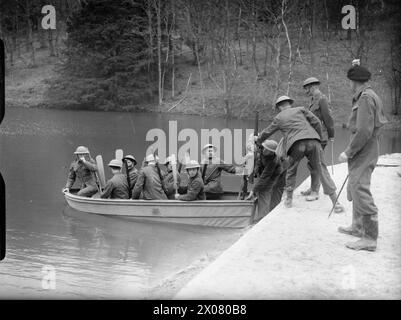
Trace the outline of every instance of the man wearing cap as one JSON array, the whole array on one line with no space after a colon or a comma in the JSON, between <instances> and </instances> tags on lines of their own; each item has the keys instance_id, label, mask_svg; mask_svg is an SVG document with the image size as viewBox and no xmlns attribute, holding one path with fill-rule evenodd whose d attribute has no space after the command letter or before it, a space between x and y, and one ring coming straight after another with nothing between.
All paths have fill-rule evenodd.
<instances>
[{"instance_id":1,"label":"man wearing cap","mask_svg":"<svg viewBox=\"0 0 401 320\"><path fill-rule=\"evenodd\" d=\"M98 189L97 181L96 177L97 167L95 160L91 158L88 148L84 146L79 146L74 153L75 158L71 164L70 167L66 185L62 192L68 192L76 180L77 179L81 183L80 190L77 195L85 197L90 197L97 193Z\"/></svg>"},{"instance_id":2,"label":"man wearing cap","mask_svg":"<svg viewBox=\"0 0 401 320\"><path fill-rule=\"evenodd\" d=\"M351 226L345 228L340 227L339 232L358 237L362 238L355 242L347 243L346 247L356 250L365 250L372 251L376 250L378 234L378 210L374 202L370 189L371 176L377 162L379 153L378 136L380 132L380 128L387 122L383 109L382 101L367 83L371 77L371 73L365 68L360 66L358 62L349 69L347 74L353 94L352 101L352 111L347 126L351 133L350 141L346 149L340 154L339 158L340 162L348 161L348 166L349 176L347 188L347 199L352 202L353 213Z\"/></svg>"},{"instance_id":3,"label":"man wearing cap","mask_svg":"<svg viewBox=\"0 0 401 320\"><path fill-rule=\"evenodd\" d=\"M246 200L252 199L254 195L258 198L258 213L254 220L257 221L264 217L280 203L285 186L286 176L286 167L281 158L277 156L276 151L278 145L276 141L272 140L265 140L262 144L263 148L257 161L257 174L258 178L252 190Z\"/></svg>"},{"instance_id":4,"label":"man wearing cap","mask_svg":"<svg viewBox=\"0 0 401 320\"><path fill-rule=\"evenodd\" d=\"M113 177L109 180L108 180L104 189L100 196L100 198L108 199L106 198L115 199L129 199L129 189L126 175L122 173L122 169L123 163L120 159L112 159L108 165L112 171Z\"/></svg>"},{"instance_id":5,"label":"man wearing cap","mask_svg":"<svg viewBox=\"0 0 401 320\"><path fill-rule=\"evenodd\" d=\"M221 183L221 177L222 171L229 173L234 174L241 169L236 169L236 166L228 164L226 164L219 158L216 155L217 148L211 144L206 144L202 149L202 153L204 154L204 158L202 161L202 177L204 184L204 188L207 200L215 200L220 199L223 193L223 189Z\"/></svg>"},{"instance_id":6,"label":"man wearing cap","mask_svg":"<svg viewBox=\"0 0 401 320\"><path fill-rule=\"evenodd\" d=\"M132 193L132 199L139 199L142 193L143 199L148 200L155 200L162 199L166 200L167 198L166 194L163 189L162 180L162 174L159 175L158 170L156 166L156 160L153 154L149 154L145 159L146 166L141 168L139 172L138 178Z\"/></svg>"},{"instance_id":7,"label":"man wearing cap","mask_svg":"<svg viewBox=\"0 0 401 320\"><path fill-rule=\"evenodd\" d=\"M319 89L320 81L314 77L310 77L303 82L303 87L307 96L311 97L311 102L308 108L321 122L322 126L321 152L320 156L321 172L320 181L323 187L323 193L329 196L334 206L334 212L339 213L344 211L344 207L337 201L336 187L334 182L332 179L325 163L324 150L327 144L328 140L334 142L334 122L330 110L328 100L324 94ZM300 193L306 197L306 200L310 201L318 198L318 192L312 192L311 188Z\"/></svg>"},{"instance_id":8,"label":"man wearing cap","mask_svg":"<svg viewBox=\"0 0 401 320\"><path fill-rule=\"evenodd\" d=\"M199 163L195 160L190 160L188 164L186 164L186 170L189 177L188 185L186 194L175 195L175 199L184 201L205 200L204 185L202 178L200 174L200 167Z\"/></svg>"},{"instance_id":9,"label":"man wearing cap","mask_svg":"<svg viewBox=\"0 0 401 320\"><path fill-rule=\"evenodd\" d=\"M280 110L270 125L255 138L256 143L260 145L276 131L281 131L283 135L284 153L289 156L289 165L286 175L286 194L285 207L292 207L293 190L295 189L297 169L299 164L304 156L310 161L311 187L313 191L317 192L319 184L320 168L320 151L321 147L320 143L322 134L321 124L319 119L311 112L302 107L292 107L294 100L286 96L281 96L276 100L275 108Z\"/></svg>"},{"instance_id":10,"label":"man wearing cap","mask_svg":"<svg viewBox=\"0 0 401 320\"><path fill-rule=\"evenodd\" d=\"M179 188L181 182L181 178L179 172L177 172L177 187L176 185L175 187L173 170L171 162L171 157L167 157L166 160L165 164L166 170L164 173L163 181L168 199L176 199L174 198L176 187Z\"/></svg>"},{"instance_id":11,"label":"man wearing cap","mask_svg":"<svg viewBox=\"0 0 401 320\"><path fill-rule=\"evenodd\" d=\"M129 186L132 191L136 183L138 176L138 171L135 167L137 163L137 162L134 156L130 155L126 155L123 159L124 163L125 163L127 172L126 171L127 179L129 179Z\"/></svg>"}]
</instances>

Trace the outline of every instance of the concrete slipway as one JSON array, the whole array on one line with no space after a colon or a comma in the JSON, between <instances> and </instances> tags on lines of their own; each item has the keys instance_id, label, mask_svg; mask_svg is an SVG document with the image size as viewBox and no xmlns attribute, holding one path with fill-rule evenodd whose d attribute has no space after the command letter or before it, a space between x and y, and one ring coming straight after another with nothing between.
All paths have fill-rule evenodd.
<instances>
[{"instance_id":1,"label":"concrete slipway","mask_svg":"<svg viewBox=\"0 0 401 320\"><path fill-rule=\"evenodd\" d=\"M300 194L300 190L306 189L309 185L309 178L294 192L293 208L287 210L282 203L244 235L244 236L189 282L177 294L173 299L401 299L401 168L392 166L377 166L373 174L371 190L379 210L379 234L377 252L355 251L346 248L344 244L357 238L339 233L336 227L350 225L352 213L351 203L346 200L346 187L340 197L340 202L346 206L346 212L342 214L334 214L328 219L331 203L327 196L321 195L318 201L306 202ZM347 164L335 165L333 177L339 190L347 174ZM401 165L401 154L393 154L380 157L379 165Z\"/></svg>"}]
</instances>

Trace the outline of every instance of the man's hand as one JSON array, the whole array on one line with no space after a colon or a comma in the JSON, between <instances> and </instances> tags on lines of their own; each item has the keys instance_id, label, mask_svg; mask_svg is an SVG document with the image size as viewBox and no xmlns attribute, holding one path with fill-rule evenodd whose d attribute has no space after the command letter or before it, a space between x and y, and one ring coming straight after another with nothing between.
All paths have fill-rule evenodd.
<instances>
[{"instance_id":1,"label":"man's hand","mask_svg":"<svg viewBox=\"0 0 401 320\"><path fill-rule=\"evenodd\" d=\"M252 191L250 191L249 195L244 199L247 200L253 200L254 196L254 192Z\"/></svg>"},{"instance_id":2,"label":"man's hand","mask_svg":"<svg viewBox=\"0 0 401 320\"><path fill-rule=\"evenodd\" d=\"M348 160L348 156L344 153L346 152L342 152L339 156L338 160L340 161L338 162L346 162Z\"/></svg>"},{"instance_id":3,"label":"man's hand","mask_svg":"<svg viewBox=\"0 0 401 320\"><path fill-rule=\"evenodd\" d=\"M334 142L334 136L333 138L329 138L330 141L333 142Z\"/></svg>"},{"instance_id":4,"label":"man's hand","mask_svg":"<svg viewBox=\"0 0 401 320\"><path fill-rule=\"evenodd\" d=\"M176 196L174 196L177 201L179 197L179 196L178 192L177 194L174 195Z\"/></svg>"},{"instance_id":5,"label":"man's hand","mask_svg":"<svg viewBox=\"0 0 401 320\"><path fill-rule=\"evenodd\" d=\"M66 187L62 189L63 194L64 193L68 193L69 192L69 188Z\"/></svg>"}]
</instances>

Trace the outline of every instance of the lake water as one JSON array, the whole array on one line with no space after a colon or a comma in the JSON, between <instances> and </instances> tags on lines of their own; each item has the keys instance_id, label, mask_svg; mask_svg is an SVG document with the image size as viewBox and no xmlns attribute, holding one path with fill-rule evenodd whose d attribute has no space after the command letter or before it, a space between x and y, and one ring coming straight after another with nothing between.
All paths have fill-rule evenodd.
<instances>
[{"instance_id":1,"label":"lake water","mask_svg":"<svg viewBox=\"0 0 401 320\"><path fill-rule=\"evenodd\" d=\"M0 298L145 298L151 289L167 278L197 261L207 259L213 253L225 250L240 237L241 230L219 229L185 226L138 223L113 217L106 217L78 212L68 207L61 192L66 180L67 173L73 152L78 145L88 146L93 157L102 153L105 164L113 158L115 149L120 148L127 153L134 154L140 163L151 143L145 141L146 133L153 128L160 128L168 132L169 121L177 120L179 130L190 127L199 133L201 129L244 129L253 127L253 121L229 120L188 116L153 114L134 114L111 112L66 111L15 108L6 110L6 116L0 128L0 169L6 184L6 225L7 245L6 258L0 262ZM401 133L386 132L381 141L380 153L401 152ZM339 127L336 132L334 155L335 161L348 142L348 133ZM239 191L239 177L226 177L224 181L227 189ZM54 269L56 278L56 289L47 289L44 280ZM298 184L308 175L303 162L298 173ZM329 146L326 152L326 160L330 159L331 151Z\"/></svg>"}]
</instances>

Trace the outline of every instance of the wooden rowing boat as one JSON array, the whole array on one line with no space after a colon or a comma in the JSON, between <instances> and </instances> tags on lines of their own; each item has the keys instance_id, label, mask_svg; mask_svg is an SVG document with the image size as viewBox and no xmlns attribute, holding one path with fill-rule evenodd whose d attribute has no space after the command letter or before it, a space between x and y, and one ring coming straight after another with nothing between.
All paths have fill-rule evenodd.
<instances>
[{"instance_id":1,"label":"wooden rowing boat","mask_svg":"<svg viewBox=\"0 0 401 320\"><path fill-rule=\"evenodd\" d=\"M104 215L125 217L139 221L159 222L181 224L215 227L234 228L244 228L252 223L256 205L254 201L250 200L236 200L237 193L231 192L226 192L221 200L207 200L191 201L169 200L134 200L89 198L79 196L73 193L64 193L65 198L69 206L74 209L79 211Z\"/></svg>"}]
</instances>

